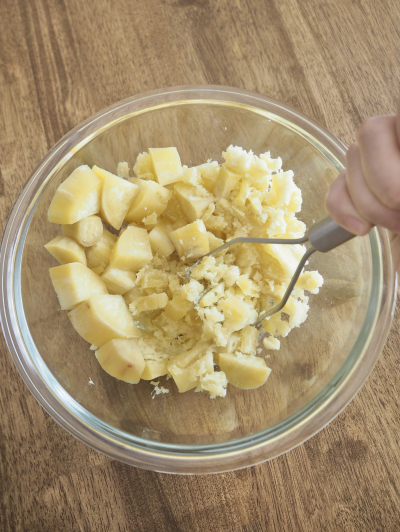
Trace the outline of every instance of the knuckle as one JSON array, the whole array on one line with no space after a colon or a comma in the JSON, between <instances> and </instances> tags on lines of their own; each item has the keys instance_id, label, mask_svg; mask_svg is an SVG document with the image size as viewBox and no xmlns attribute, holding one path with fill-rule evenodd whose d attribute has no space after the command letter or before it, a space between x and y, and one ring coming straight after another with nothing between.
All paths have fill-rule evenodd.
<instances>
[{"instance_id":1,"label":"knuckle","mask_svg":"<svg viewBox=\"0 0 400 532\"><path fill-rule=\"evenodd\" d=\"M386 186L382 187L381 192L382 200L386 207L395 210L400 210L400 183L392 182L394 183L387 183Z\"/></svg>"},{"instance_id":2,"label":"knuckle","mask_svg":"<svg viewBox=\"0 0 400 532\"><path fill-rule=\"evenodd\" d=\"M373 116L364 121L357 131L357 137L360 142L364 142L369 140L379 133L379 129L381 128L384 117L378 116Z\"/></svg>"}]
</instances>

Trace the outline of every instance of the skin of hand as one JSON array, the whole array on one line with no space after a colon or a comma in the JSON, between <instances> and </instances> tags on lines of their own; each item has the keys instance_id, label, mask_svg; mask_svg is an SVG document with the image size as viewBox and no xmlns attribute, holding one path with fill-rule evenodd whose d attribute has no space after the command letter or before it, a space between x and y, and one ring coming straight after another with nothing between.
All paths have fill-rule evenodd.
<instances>
[{"instance_id":1,"label":"skin of hand","mask_svg":"<svg viewBox=\"0 0 400 532\"><path fill-rule=\"evenodd\" d=\"M346 158L346 168L332 185L328 193L326 201L326 208L333 219L342 226L354 234L361 236L367 234L375 224L389 229L391 238L392 255L396 270L400 273L400 99L397 115L376 116L368 119L361 125L357 132L357 141L349 147Z\"/></svg>"}]
</instances>

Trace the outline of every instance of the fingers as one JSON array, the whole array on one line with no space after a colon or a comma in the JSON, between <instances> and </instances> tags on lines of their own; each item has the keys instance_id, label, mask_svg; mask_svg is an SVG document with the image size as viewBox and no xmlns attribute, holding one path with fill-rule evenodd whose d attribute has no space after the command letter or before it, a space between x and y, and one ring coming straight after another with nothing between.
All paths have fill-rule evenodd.
<instances>
[{"instance_id":1,"label":"fingers","mask_svg":"<svg viewBox=\"0 0 400 532\"><path fill-rule=\"evenodd\" d=\"M362 170L368 187L383 205L393 210L400 210L400 147L398 137L399 119L394 116L377 116L369 119L359 128L357 137L360 149Z\"/></svg>"},{"instance_id":2,"label":"fingers","mask_svg":"<svg viewBox=\"0 0 400 532\"><path fill-rule=\"evenodd\" d=\"M350 196L355 207L361 218L369 222L374 225L379 225L395 231L400 231L400 211L393 210L383 204L373 192L366 181L362 164L362 157L360 147L355 143L348 148L347 157L346 182Z\"/></svg>"},{"instance_id":3,"label":"fingers","mask_svg":"<svg viewBox=\"0 0 400 532\"><path fill-rule=\"evenodd\" d=\"M357 210L352 200L346 181L346 171L343 171L332 185L326 200L326 208L334 220L349 231L360 236L367 234L373 226L369 221L364 219Z\"/></svg>"}]
</instances>

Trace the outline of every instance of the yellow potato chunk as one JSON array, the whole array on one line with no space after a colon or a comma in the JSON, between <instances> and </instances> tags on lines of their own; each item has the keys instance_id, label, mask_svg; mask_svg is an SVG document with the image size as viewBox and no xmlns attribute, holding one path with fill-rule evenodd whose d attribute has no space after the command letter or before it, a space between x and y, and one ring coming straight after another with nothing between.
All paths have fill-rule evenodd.
<instances>
[{"instance_id":1,"label":"yellow potato chunk","mask_svg":"<svg viewBox=\"0 0 400 532\"><path fill-rule=\"evenodd\" d=\"M247 354L253 354L257 347L258 342L258 338L260 334L260 332L256 327L252 326L246 326L241 332L241 337L240 352Z\"/></svg>"},{"instance_id":2,"label":"yellow potato chunk","mask_svg":"<svg viewBox=\"0 0 400 532\"><path fill-rule=\"evenodd\" d=\"M279 350L280 348L280 340L271 336L267 337L266 336L263 340L263 344L266 349L273 350Z\"/></svg>"},{"instance_id":3,"label":"yellow potato chunk","mask_svg":"<svg viewBox=\"0 0 400 532\"><path fill-rule=\"evenodd\" d=\"M138 338L140 334L128 309L122 296L118 295L95 295L82 303L69 313L68 316L74 328L80 336L90 343L99 347L114 339L123 338Z\"/></svg>"},{"instance_id":4,"label":"yellow potato chunk","mask_svg":"<svg viewBox=\"0 0 400 532\"><path fill-rule=\"evenodd\" d=\"M100 239L103 233L103 225L101 220L97 215L92 215L78 221L74 224L62 225L62 235L74 239L84 247L89 247L95 245Z\"/></svg>"},{"instance_id":5,"label":"yellow potato chunk","mask_svg":"<svg viewBox=\"0 0 400 532\"><path fill-rule=\"evenodd\" d=\"M61 264L65 264L75 262L80 263L86 266L87 264L86 256L83 247L74 240L70 238L61 236L57 236L49 242L44 246L47 251Z\"/></svg>"},{"instance_id":6,"label":"yellow potato chunk","mask_svg":"<svg viewBox=\"0 0 400 532\"><path fill-rule=\"evenodd\" d=\"M96 244L90 247L85 250L86 253L87 263L90 268L98 268L100 267L104 269L109 265L111 252L117 240L117 237L104 228L103 233L101 237Z\"/></svg>"},{"instance_id":7,"label":"yellow potato chunk","mask_svg":"<svg viewBox=\"0 0 400 532\"><path fill-rule=\"evenodd\" d=\"M157 181L160 185L165 186L179 181L182 173L182 167L179 153L175 147L170 147L168 148L150 148L149 153L151 160L153 171Z\"/></svg>"},{"instance_id":8,"label":"yellow potato chunk","mask_svg":"<svg viewBox=\"0 0 400 532\"><path fill-rule=\"evenodd\" d=\"M123 295L134 287L136 279L136 274L130 271L126 271L109 267L107 267L103 274L102 272L101 278L105 283L110 294L116 294Z\"/></svg>"},{"instance_id":9,"label":"yellow potato chunk","mask_svg":"<svg viewBox=\"0 0 400 532\"><path fill-rule=\"evenodd\" d=\"M216 237L213 233L209 232L207 232L207 234L209 242L210 251L212 251L217 248L223 245L224 243L225 242L221 239Z\"/></svg>"},{"instance_id":10,"label":"yellow potato chunk","mask_svg":"<svg viewBox=\"0 0 400 532\"><path fill-rule=\"evenodd\" d=\"M167 317L175 321L182 319L189 311L193 309L193 303L179 296L174 296L172 300L168 301L168 302L165 308L164 313Z\"/></svg>"},{"instance_id":11,"label":"yellow potato chunk","mask_svg":"<svg viewBox=\"0 0 400 532\"><path fill-rule=\"evenodd\" d=\"M49 269L51 280L59 301L62 310L67 310L73 308L93 295L98 294L108 294L106 286L99 276L81 263L70 263L63 265L54 267Z\"/></svg>"},{"instance_id":12,"label":"yellow potato chunk","mask_svg":"<svg viewBox=\"0 0 400 532\"><path fill-rule=\"evenodd\" d=\"M210 351L193 363L186 367L182 368L175 364L173 360L168 366L168 371L172 376L177 386L180 393L182 393L199 386L200 384L200 379L206 375L213 373L214 369L212 352Z\"/></svg>"},{"instance_id":13,"label":"yellow potato chunk","mask_svg":"<svg viewBox=\"0 0 400 532\"><path fill-rule=\"evenodd\" d=\"M219 364L220 368L225 374L229 382L233 385L241 389L253 389L257 388L265 383L271 373L271 369L267 367L264 359L252 356L244 355L236 355L229 353L219 353Z\"/></svg>"},{"instance_id":14,"label":"yellow potato chunk","mask_svg":"<svg viewBox=\"0 0 400 532\"><path fill-rule=\"evenodd\" d=\"M226 388L228 381L224 372L220 371L217 372L213 371L212 373L208 373L200 379L200 385L201 389L210 392L210 398L212 399L218 396L222 397L226 397Z\"/></svg>"},{"instance_id":15,"label":"yellow potato chunk","mask_svg":"<svg viewBox=\"0 0 400 532\"><path fill-rule=\"evenodd\" d=\"M101 181L91 169L86 165L82 165L72 172L72 173L58 188L49 207L48 214L48 218L49 222L61 224L73 224L81 219L99 212L100 206L100 200L102 185Z\"/></svg>"},{"instance_id":16,"label":"yellow potato chunk","mask_svg":"<svg viewBox=\"0 0 400 532\"><path fill-rule=\"evenodd\" d=\"M153 256L147 231L144 229L132 226L128 226L124 232L119 237L111 252L110 263L113 268L131 271L138 271L150 261Z\"/></svg>"},{"instance_id":17,"label":"yellow potato chunk","mask_svg":"<svg viewBox=\"0 0 400 532\"><path fill-rule=\"evenodd\" d=\"M196 221L170 233L170 237L180 258L190 259L194 260L206 254L210 251L209 241L206 229L203 220L196 220Z\"/></svg>"},{"instance_id":18,"label":"yellow potato chunk","mask_svg":"<svg viewBox=\"0 0 400 532\"><path fill-rule=\"evenodd\" d=\"M129 209L125 217L125 222L131 222L140 223L150 215L155 213L159 215L166 209L168 202L172 196L172 191L165 188L156 182L150 181L146 181L134 178L133 181L139 185L140 189Z\"/></svg>"},{"instance_id":19,"label":"yellow potato chunk","mask_svg":"<svg viewBox=\"0 0 400 532\"><path fill-rule=\"evenodd\" d=\"M145 367L145 362L137 341L134 339L113 339L106 343L96 351L96 357L103 370L113 377L128 383L138 383Z\"/></svg>"},{"instance_id":20,"label":"yellow potato chunk","mask_svg":"<svg viewBox=\"0 0 400 532\"><path fill-rule=\"evenodd\" d=\"M117 176L94 165L93 170L101 180L103 184L100 207L100 215L102 219L119 231L126 215L134 199L139 194L139 186Z\"/></svg>"},{"instance_id":21,"label":"yellow potato chunk","mask_svg":"<svg viewBox=\"0 0 400 532\"><path fill-rule=\"evenodd\" d=\"M226 329L233 332L241 329L255 322L258 316L257 311L252 307L235 296L230 296L220 303L220 308L224 314L225 320L224 325Z\"/></svg>"},{"instance_id":22,"label":"yellow potato chunk","mask_svg":"<svg viewBox=\"0 0 400 532\"><path fill-rule=\"evenodd\" d=\"M218 199L223 198L227 198L230 194L233 189L238 185L241 176L237 173L223 165L219 171L218 177L216 181L214 186L213 193Z\"/></svg>"},{"instance_id":23,"label":"yellow potato chunk","mask_svg":"<svg viewBox=\"0 0 400 532\"><path fill-rule=\"evenodd\" d=\"M192 186L184 183L177 183L174 187L175 195L181 206L184 213L190 222L193 222L202 217L209 204L215 199L205 188ZM199 194L199 190L201 191L201 195Z\"/></svg>"},{"instance_id":24,"label":"yellow potato chunk","mask_svg":"<svg viewBox=\"0 0 400 532\"><path fill-rule=\"evenodd\" d=\"M147 296L139 297L133 304L136 313L139 314L143 312L147 312L164 308L168 302L168 297L166 293L162 293L160 294L152 294Z\"/></svg>"},{"instance_id":25,"label":"yellow potato chunk","mask_svg":"<svg viewBox=\"0 0 400 532\"><path fill-rule=\"evenodd\" d=\"M160 359L158 360L147 360L145 363L145 367L141 377L141 379L146 380L152 380L158 377L164 376L168 373L167 366L167 359Z\"/></svg>"},{"instance_id":26,"label":"yellow potato chunk","mask_svg":"<svg viewBox=\"0 0 400 532\"><path fill-rule=\"evenodd\" d=\"M149 239L152 250L155 253L157 253L162 256L168 256L174 252L175 248L169 236L169 232L171 231L166 224L162 223L158 223L149 233Z\"/></svg>"},{"instance_id":27,"label":"yellow potato chunk","mask_svg":"<svg viewBox=\"0 0 400 532\"><path fill-rule=\"evenodd\" d=\"M106 269L102 267L104 266L98 266L90 269L96 274L100 276L104 271Z\"/></svg>"}]
</instances>

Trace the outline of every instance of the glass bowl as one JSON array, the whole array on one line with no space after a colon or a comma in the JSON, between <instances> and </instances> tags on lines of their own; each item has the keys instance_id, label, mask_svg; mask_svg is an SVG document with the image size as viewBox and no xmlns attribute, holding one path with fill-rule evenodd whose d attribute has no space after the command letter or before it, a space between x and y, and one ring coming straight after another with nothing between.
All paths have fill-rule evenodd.
<instances>
[{"instance_id":1,"label":"glass bowl","mask_svg":"<svg viewBox=\"0 0 400 532\"><path fill-rule=\"evenodd\" d=\"M333 419L346 405L365 382L379 355L389 331L395 300L396 277L392 268L388 234L376 227L368 237L358 238L327 254L314 254L308 268L319 270L326 280L319 294L311 297L308 321L283 340L281 350L273 352L267 362L273 371L267 383L256 390L240 390L229 386L226 398L209 399L209 395L191 392L179 395L171 380L165 384L171 393L151 398L152 386L145 380L134 386L114 379L102 370L86 342L79 337L70 324L66 312L61 312L47 270L56 263L43 246L60 232L59 227L47 222L47 209L57 187L79 164L97 165L115 173L118 161L127 161L131 169L138 153L150 147L177 146L184 165L197 165L209 159L221 161L221 152L231 143L259 153L270 150L273 157L282 156L284 169L292 169L305 199L300 217L308 226L325 214L324 199L329 186L344 166L346 147L319 125L285 105L260 95L232 88L202 86L173 88L136 96L120 102L90 118L67 134L43 159L20 194L10 215L3 237L0 260L1 276L1 318L4 335L15 364L31 392L50 415L75 437L109 456L133 465L162 472L185 473L221 472L253 465L281 454L308 439Z\"/></svg>"}]
</instances>

